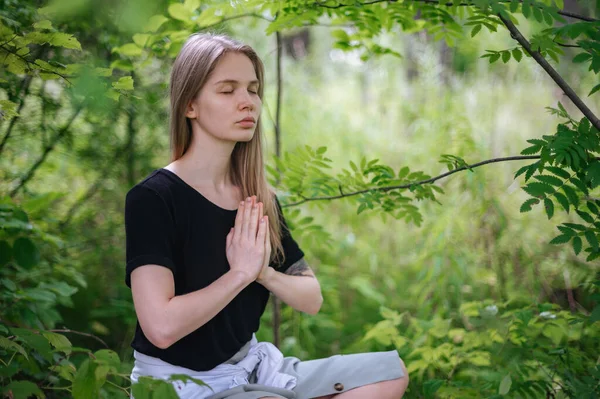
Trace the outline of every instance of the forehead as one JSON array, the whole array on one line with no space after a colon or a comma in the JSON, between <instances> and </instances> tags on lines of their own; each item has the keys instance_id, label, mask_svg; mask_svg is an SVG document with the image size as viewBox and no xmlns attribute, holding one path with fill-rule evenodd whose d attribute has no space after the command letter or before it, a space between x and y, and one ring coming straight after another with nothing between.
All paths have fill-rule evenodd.
<instances>
[{"instance_id":1,"label":"forehead","mask_svg":"<svg viewBox=\"0 0 600 399\"><path fill-rule=\"evenodd\" d=\"M209 79L209 81L215 82L223 80L234 80L242 82L252 81L257 79L253 63L245 54L231 52L223 55L219 60Z\"/></svg>"}]
</instances>

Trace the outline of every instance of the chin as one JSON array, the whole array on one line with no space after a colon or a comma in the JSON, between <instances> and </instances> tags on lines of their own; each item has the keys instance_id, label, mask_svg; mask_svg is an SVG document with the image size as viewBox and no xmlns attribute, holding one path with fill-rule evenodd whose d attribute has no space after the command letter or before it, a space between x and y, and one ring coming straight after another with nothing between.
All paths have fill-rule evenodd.
<instances>
[{"instance_id":1,"label":"chin","mask_svg":"<svg viewBox=\"0 0 600 399\"><path fill-rule=\"evenodd\" d=\"M241 142L249 142L254 136L255 131L254 130L251 130L244 132L241 134L236 134L236 141Z\"/></svg>"}]
</instances>

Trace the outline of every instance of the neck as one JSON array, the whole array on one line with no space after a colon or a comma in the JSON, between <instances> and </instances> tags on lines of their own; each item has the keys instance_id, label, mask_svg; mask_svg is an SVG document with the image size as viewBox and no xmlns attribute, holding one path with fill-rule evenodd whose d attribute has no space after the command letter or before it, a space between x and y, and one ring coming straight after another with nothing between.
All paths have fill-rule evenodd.
<instances>
[{"instance_id":1,"label":"neck","mask_svg":"<svg viewBox=\"0 0 600 399\"><path fill-rule=\"evenodd\" d=\"M218 140L211 136L200 134L194 134L190 146L184 155L179 159L173 162L168 168L174 170L193 186L200 187L209 187L217 190L224 189L232 185L231 176L231 155L235 146L236 142Z\"/></svg>"}]
</instances>

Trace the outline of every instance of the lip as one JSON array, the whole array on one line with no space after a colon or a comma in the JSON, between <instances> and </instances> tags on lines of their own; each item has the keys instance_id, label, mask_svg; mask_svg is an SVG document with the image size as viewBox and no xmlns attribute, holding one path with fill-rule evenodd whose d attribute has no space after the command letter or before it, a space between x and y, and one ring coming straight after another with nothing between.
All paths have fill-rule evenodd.
<instances>
[{"instance_id":1,"label":"lip","mask_svg":"<svg viewBox=\"0 0 600 399\"><path fill-rule=\"evenodd\" d=\"M246 123L250 122L252 123L256 123L256 122L255 118L251 117L247 117L243 119L236 122L237 123L242 123L242 122Z\"/></svg>"}]
</instances>

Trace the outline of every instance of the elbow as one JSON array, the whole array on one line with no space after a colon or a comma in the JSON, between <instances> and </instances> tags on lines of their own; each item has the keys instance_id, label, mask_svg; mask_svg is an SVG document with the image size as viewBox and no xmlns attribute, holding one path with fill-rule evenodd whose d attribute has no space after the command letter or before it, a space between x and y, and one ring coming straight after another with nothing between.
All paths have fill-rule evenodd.
<instances>
[{"instance_id":1,"label":"elbow","mask_svg":"<svg viewBox=\"0 0 600 399\"><path fill-rule=\"evenodd\" d=\"M316 315L319 311L321 307L323 302L323 298L321 294L319 292L318 299L311 304L310 309L309 307L306 311L306 313L312 315Z\"/></svg>"},{"instance_id":2,"label":"elbow","mask_svg":"<svg viewBox=\"0 0 600 399\"><path fill-rule=\"evenodd\" d=\"M148 333L144 332L148 340L155 346L160 349L167 349L177 341L172 337L172 334L163 327L155 327L149 329Z\"/></svg>"}]
</instances>

